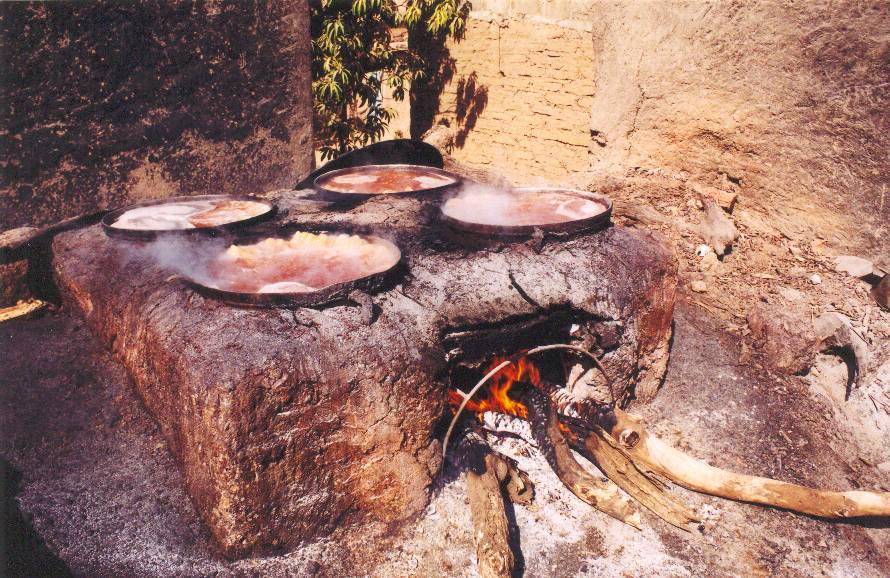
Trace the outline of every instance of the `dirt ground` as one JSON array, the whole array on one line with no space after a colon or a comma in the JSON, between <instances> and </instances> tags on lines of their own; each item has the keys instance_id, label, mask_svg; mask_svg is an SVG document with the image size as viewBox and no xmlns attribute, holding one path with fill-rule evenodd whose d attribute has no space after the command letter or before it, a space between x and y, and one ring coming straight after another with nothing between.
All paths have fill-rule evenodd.
<instances>
[{"instance_id":1,"label":"dirt ground","mask_svg":"<svg viewBox=\"0 0 890 578\"><path fill-rule=\"evenodd\" d=\"M650 177L611 192L619 203L617 221L623 221L621 206L645 201L666 217L664 222L648 224L677 245L684 281L704 280L709 288L703 294L684 290L675 315L676 332L666 381L653 403L634 408L663 439L718 466L826 488L890 489L890 365L887 361L890 317L870 302L863 282L832 271L831 251L846 248L831 236L821 243L807 231L779 230L748 206L733 213L743 237L715 274L698 272L695 235L684 231L683 222L694 223L699 213L693 202L683 203L683 186L672 200ZM281 556L229 561L216 554L183 489L182 481L161 436L131 389L125 372L100 348L81 322L64 311L35 320L19 320L0 325L0 453L3 459L12 575L155 576L475 576L474 553L463 479L450 470L444 471L436 494L423 518L382 545L379 559L353 559L349 545L362 539L346 533ZM882 576L890 574L890 524L886 521L828 522L786 512L707 498L677 489L706 519L698 530L686 534L646 514L643 531L635 531L587 507L563 488L534 449L511 439L500 449L515 456L537 484L536 504L512 511L522 555L523 576ZM744 315L750 306L763 300L814 315L830 309L846 313L871 344L874 367L846 402L841 392L847 374L835 356L821 355L809 374L789 377L772 373L749 343ZM803 296L787 303L782 287L796 288ZM807 281L814 271L823 278L819 286Z\"/></svg>"}]
</instances>

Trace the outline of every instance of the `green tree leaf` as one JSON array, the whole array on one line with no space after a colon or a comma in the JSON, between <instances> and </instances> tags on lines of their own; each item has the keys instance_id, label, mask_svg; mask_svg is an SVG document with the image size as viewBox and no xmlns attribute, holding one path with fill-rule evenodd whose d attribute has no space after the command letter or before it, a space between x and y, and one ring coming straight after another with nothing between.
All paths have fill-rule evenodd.
<instances>
[{"instance_id":1,"label":"green tree leaf","mask_svg":"<svg viewBox=\"0 0 890 578\"><path fill-rule=\"evenodd\" d=\"M442 46L450 38L461 39L470 5L466 0L310 0L312 43L312 65L316 139L323 161L382 138L393 117L393 111L382 105L382 88L389 85L396 100L404 100L409 83L427 76L425 56L410 48L394 50L391 44L392 28L404 26L409 32L420 30Z\"/></svg>"}]
</instances>

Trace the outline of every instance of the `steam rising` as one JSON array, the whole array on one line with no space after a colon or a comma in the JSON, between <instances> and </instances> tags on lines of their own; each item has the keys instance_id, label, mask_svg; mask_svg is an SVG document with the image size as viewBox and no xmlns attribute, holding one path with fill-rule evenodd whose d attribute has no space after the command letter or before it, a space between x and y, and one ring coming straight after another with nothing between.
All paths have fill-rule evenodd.
<instances>
[{"instance_id":1,"label":"steam rising","mask_svg":"<svg viewBox=\"0 0 890 578\"><path fill-rule=\"evenodd\" d=\"M199 241L167 237L129 250L128 257L146 264L153 264L181 275L208 287L243 293L274 293L279 294L312 292L331 285L350 281L385 271L395 265L400 259L400 251L394 244L381 238L342 234L319 234L298 232L288 239L270 238L251 244L227 246L224 240L206 239Z\"/></svg>"},{"instance_id":2,"label":"steam rising","mask_svg":"<svg viewBox=\"0 0 890 578\"><path fill-rule=\"evenodd\" d=\"M155 266L207 285L212 279L209 269L210 264L214 261L225 251L226 241L222 239L209 238L197 240L171 236L164 236L144 244L120 244L124 249L124 259L145 266Z\"/></svg>"},{"instance_id":3,"label":"steam rising","mask_svg":"<svg viewBox=\"0 0 890 578\"><path fill-rule=\"evenodd\" d=\"M479 184L468 184L456 195L445 202L442 208L443 213L451 218L470 223L499 226L529 226L559 223L590 218L606 210L605 205L570 190L545 188L537 189L505 189Z\"/></svg>"}]
</instances>

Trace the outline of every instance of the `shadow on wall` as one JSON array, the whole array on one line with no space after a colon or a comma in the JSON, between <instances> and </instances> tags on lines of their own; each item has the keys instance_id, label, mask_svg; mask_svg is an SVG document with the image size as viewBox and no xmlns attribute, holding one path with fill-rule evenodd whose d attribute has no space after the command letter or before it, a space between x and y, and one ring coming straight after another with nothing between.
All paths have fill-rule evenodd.
<instances>
[{"instance_id":1,"label":"shadow on wall","mask_svg":"<svg viewBox=\"0 0 890 578\"><path fill-rule=\"evenodd\" d=\"M73 576L62 560L52 553L35 530L19 507L15 497L18 492L22 474L14 469L10 463L1 457L0 459L0 511L0 576L37 576L51 578Z\"/></svg>"},{"instance_id":2,"label":"shadow on wall","mask_svg":"<svg viewBox=\"0 0 890 578\"><path fill-rule=\"evenodd\" d=\"M271 142L288 143L292 136L286 111L300 89L293 86L299 60L309 58L294 48L308 38L294 37L294 13L305 9L283 0L267 3L177 3L149 0L141 2L87 3L4 3L0 8L0 80L3 86L0 108L0 203L24 212L53 211L59 202L82 210L96 204L96 193L123 185L131 171L148 161L161 167L167 180L179 183L186 192L221 185L208 176L199 143L239 143L264 128L267 142L250 143L246 150L229 153L229 176L249 182L267 169L250 164ZM8 214L0 218L0 227L21 219Z\"/></svg>"},{"instance_id":3,"label":"shadow on wall","mask_svg":"<svg viewBox=\"0 0 890 578\"><path fill-rule=\"evenodd\" d=\"M467 78L463 78L458 81L456 96L456 120L458 124L454 139L454 145L458 148L463 148L468 135L475 126L477 120L488 104L488 88L484 85L477 85L477 75L474 70Z\"/></svg>"},{"instance_id":4,"label":"shadow on wall","mask_svg":"<svg viewBox=\"0 0 890 578\"><path fill-rule=\"evenodd\" d=\"M410 134L412 139L420 139L429 130L433 127L440 104L441 96L445 88L453 79L456 69L456 62L445 45L430 37L426 32L416 30L409 33L409 44L423 51L427 59L426 76L412 82L409 95L410 101Z\"/></svg>"}]
</instances>

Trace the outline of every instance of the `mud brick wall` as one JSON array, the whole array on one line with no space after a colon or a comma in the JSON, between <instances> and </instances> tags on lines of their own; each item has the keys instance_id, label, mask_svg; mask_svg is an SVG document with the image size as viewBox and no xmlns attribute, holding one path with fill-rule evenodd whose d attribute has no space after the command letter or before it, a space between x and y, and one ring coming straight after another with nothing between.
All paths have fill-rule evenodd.
<instances>
[{"instance_id":1,"label":"mud brick wall","mask_svg":"<svg viewBox=\"0 0 890 578\"><path fill-rule=\"evenodd\" d=\"M589 129L594 86L593 49L589 24L574 11L571 2L545 2L539 7L530 3L475 1L464 40L449 43L449 56L453 61L452 78L440 98L438 122L448 124L456 135L452 153L458 160L473 165L494 168L516 183L566 182L589 167L589 149L593 145Z\"/></svg>"},{"instance_id":2,"label":"mud brick wall","mask_svg":"<svg viewBox=\"0 0 890 578\"><path fill-rule=\"evenodd\" d=\"M146 2L0 3L0 85L0 228L45 224L75 214L131 201L182 194L251 192L290 185L310 170L312 161L308 5L300 0L272 0L268 2Z\"/></svg>"}]
</instances>

